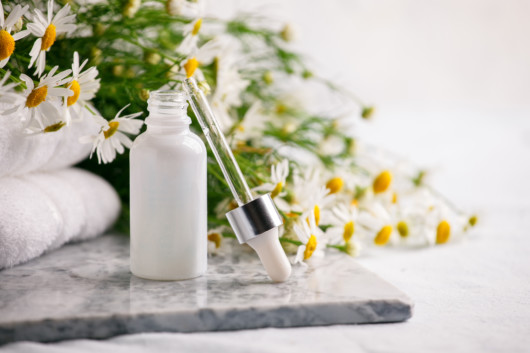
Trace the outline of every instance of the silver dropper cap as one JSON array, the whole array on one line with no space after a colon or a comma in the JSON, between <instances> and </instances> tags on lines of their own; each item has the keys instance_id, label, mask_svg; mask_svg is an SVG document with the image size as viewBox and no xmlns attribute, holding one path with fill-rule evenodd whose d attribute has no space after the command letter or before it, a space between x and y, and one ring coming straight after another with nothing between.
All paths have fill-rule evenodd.
<instances>
[{"instance_id":1,"label":"silver dropper cap","mask_svg":"<svg viewBox=\"0 0 530 353\"><path fill-rule=\"evenodd\" d=\"M227 213L226 216L236 236L240 243L245 243L259 235L264 233L283 224L283 220L278 212L274 203L269 194L265 194Z\"/></svg>"}]
</instances>

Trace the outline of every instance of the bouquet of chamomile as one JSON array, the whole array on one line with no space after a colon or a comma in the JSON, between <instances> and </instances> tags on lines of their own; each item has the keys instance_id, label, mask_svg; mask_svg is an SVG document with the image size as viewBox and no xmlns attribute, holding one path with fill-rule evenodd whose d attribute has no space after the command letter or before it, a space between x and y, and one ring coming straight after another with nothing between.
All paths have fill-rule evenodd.
<instances>
[{"instance_id":1,"label":"bouquet of chamomile","mask_svg":"<svg viewBox=\"0 0 530 353\"><path fill-rule=\"evenodd\" d=\"M310 69L304 56L290 49L293 33L292 27L252 13L245 13L228 20L207 16L202 0L16 1L2 2L0 9L0 100L3 116L17 116L25 134L53 134L85 119L92 119L98 126L98 134L81 138L79 142L92 144L92 155L80 166L103 176L112 183L122 198L124 213L117 227L126 233L128 221L128 149L142 128L150 90L176 89L190 72L194 72L226 135L235 156L254 194L270 193L284 219L281 240L296 262L304 262L315 256L323 256L328 247L355 256L370 248L383 247L439 245L462 237L477 221L476 216L466 215L426 185L424 172L375 147L362 144L355 137L355 123L372 118L375 109ZM213 157L208 159L208 175L209 238L213 252L223 250L225 239L233 236L224 214L236 205ZM199 128L190 110L195 130Z\"/></svg>"}]
</instances>

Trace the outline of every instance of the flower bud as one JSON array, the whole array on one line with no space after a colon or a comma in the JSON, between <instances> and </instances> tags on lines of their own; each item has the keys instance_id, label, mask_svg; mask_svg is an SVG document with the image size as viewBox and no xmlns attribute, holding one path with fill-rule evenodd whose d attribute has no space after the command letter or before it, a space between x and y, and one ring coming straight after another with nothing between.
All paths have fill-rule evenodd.
<instances>
[{"instance_id":1,"label":"flower bud","mask_svg":"<svg viewBox=\"0 0 530 353\"><path fill-rule=\"evenodd\" d=\"M16 33L21 31L23 26L23 19L21 16L14 25L12 31L13 29L13 33Z\"/></svg>"},{"instance_id":2,"label":"flower bud","mask_svg":"<svg viewBox=\"0 0 530 353\"><path fill-rule=\"evenodd\" d=\"M263 80L267 85L271 85L274 81L274 79L273 75L271 71L266 71L263 75Z\"/></svg>"},{"instance_id":3,"label":"flower bud","mask_svg":"<svg viewBox=\"0 0 530 353\"><path fill-rule=\"evenodd\" d=\"M156 52L152 51L148 51L144 53L144 61L149 64L152 65L157 65L162 59L162 57Z\"/></svg>"},{"instance_id":4,"label":"flower bud","mask_svg":"<svg viewBox=\"0 0 530 353\"><path fill-rule=\"evenodd\" d=\"M112 72L114 76L119 77L123 75L125 69L123 65L119 64L121 65L117 65L113 66L112 71Z\"/></svg>"},{"instance_id":5,"label":"flower bud","mask_svg":"<svg viewBox=\"0 0 530 353\"><path fill-rule=\"evenodd\" d=\"M101 63L102 59L102 50L96 47L93 47L91 50L91 60L92 64L97 66L98 65Z\"/></svg>"},{"instance_id":6,"label":"flower bud","mask_svg":"<svg viewBox=\"0 0 530 353\"><path fill-rule=\"evenodd\" d=\"M294 40L296 35L295 31L292 25L290 24L286 24L283 28L280 33L282 39L287 42L290 42Z\"/></svg>"},{"instance_id":7,"label":"flower bud","mask_svg":"<svg viewBox=\"0 0 530 353\"><path fill-rule=\"evenodd\" d=\"M144 101L147 101L149 98L150 94L149 90L148 90L144 88L139 91L139 98Z\"/></svg>"},{"instance_id":8,"label":"flower bud","mask_svg":"<svg viewBox=\"0 0 530 353\"><path fill-rule=\"evenodd\" d=\"M141 0L128 0L125 6L124 5L123 14L124 16L132 19L139 9L141 5Z\"/></svg>"},{"instance_id":9,"label":"flower bud","mask_svg":"<svg viewBox=\"0 0 530 353\"><path fill-rule=\"evenodd\" d=\"M375 111L375 108L372 106L366 106L368 107L363 107L361 114L361 117L364 119L370 119L373 115Z\"/></svg>"}]
</instances>

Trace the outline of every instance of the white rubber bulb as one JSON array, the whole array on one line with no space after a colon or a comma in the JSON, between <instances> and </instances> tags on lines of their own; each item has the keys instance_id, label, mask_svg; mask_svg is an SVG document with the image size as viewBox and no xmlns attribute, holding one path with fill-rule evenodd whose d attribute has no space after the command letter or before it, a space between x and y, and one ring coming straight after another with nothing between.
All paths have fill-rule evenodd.
<instances>
[{"instance_id":1,"label":"white rubber bulb","mask_svg":"<svg viewBox=\"0 0 530 353\"><path fill-rule=\"evenodd\" d=\"M288 279L291 273L291 265L280 243L278 236L278 228L274 228L246 242L248 243L257 253L269 277L275 282L283 282Z\"/></svg>"}]
</instances>

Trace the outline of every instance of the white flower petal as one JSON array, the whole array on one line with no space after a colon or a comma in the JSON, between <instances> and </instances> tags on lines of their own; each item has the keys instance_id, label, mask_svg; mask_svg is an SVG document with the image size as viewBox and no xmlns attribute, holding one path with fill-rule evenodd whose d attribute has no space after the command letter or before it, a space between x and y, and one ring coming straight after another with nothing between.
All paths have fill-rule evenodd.
<instances>
[{"instance_id":1,"label":"white flower petal","mask_svg":"<svg viewBox=\"0 0 530 353\"><path fill-rule=\"evenodd\" d=\"M70 10L70 5L68 4L67 3L64 7L59 10L53 19L53 21L54 23L59 20L60 20L66 16L67 16Z\"/></svg>"},{"instance_id":2,"label":"white flower petal","mask_svg":"<svg viewBox=\"0 0 530 353\"><path fill-rule=\"evenodd\" d=\"M40 51L37 61L37 65L36 63L37 68L35 72L35 74L39 77L41 76L45 69L46 61L46 51Z\"/></svg>"},{"instance_id":3,"label":"white flower petal","mask_svg":"<svg viewBox=\"0 0 530 353\"><path fill-rule=\"evenodd\" d=\"M49 0L48 2L47 11L47 17L48 23L51 23L53 16L53 8L54 2L53 0Z\"/></svg>"},{"instance_id":4,"label":"white flower petal","mask_svg":"<svg viewBox=\"0 0 530 353\"><path fill-rule=\"evenodd\" d=\"M131 134L138 134L143 124L143 121L139 120L134 120L122 118L120 118L115 120L120 122L119 129L121 131Z\"/></svg>"},{"instance_id":5,"label":"white flower petal","mask_svg":"<svg viewBox=\"0 0 530 353\"><path fill-rule=\"evenodd\" d=\"M12 27L14 23L18 20L17 13L20 9L21 7L20 5L16 5L11 11L7 18L6 18L4 23L3 19L4 15L2 12L2 20L0 24L3 27Z\"/></svg>"},{"instance_id":6,"label":"white flower petal","mask_svg":"<svg viewBox=\"0 0 530 353\"><path fill-rule=\"evenodd\" d=\"M48 94L49 96L62 97L68 97L73 96L74 92L72 90L65 88L54 87L50 87L49 89L48 87Z\"/></svg>"},{"instance_id":7,"label":"white flower petal","mask_svg":"<svg viewBox=\"0 0 530 353\"><path fill-rule=\"evenodd\" d=\"M28 76L24 74L22 74L21 73L20 78L25 83L27 87L27 91L32 91L34 88L34 83L32 79Z\"/></svg>"},{"instance_id":8,"label":"white flower petal","mask_svg":"<svg viewBox=\"0 0 530 353\"><path fill-rule=\"evenodd\" d=\"M28 68L31 68L33 64L39 56L41 51L40 50L42 42L42 39L40 38L36 40L30 52L31 59Z\"/></svg>"},{"instance_id":9,"label":"white flower petal","mask_svg":"<svg viewBox=\"0 0 530 353\"><path fill-rule=\"evenodd\" d=\"M65 24L58 27L57 28L57 34L67 33L69 34L74 31L77 27L76 25L72 24Z\"/></svg>"},{"instance_id":10,"label":"white flower petal","mask_svg":"<svg viewBox=\"0 0 530 353\"><path fill-rule=\"evenodd\" d=\"M32 32L28 30L24 30L19 32L13 35L13 39L16 41L27 36Z\"/></svg>"},{"instance_id":11,"label":"white flower petal","mask_svg":"<svg viewBox=\"0 0 530 353\"><path fill-rule=\"evenodd\" d=\"M0 27L4 28L4 14L3 5L0 1Z\"/></svg>"},{"instance_id":12,"label":"white flower petal","mask_svg":"<svg viewBox=\"0 0 530 353\"><path fill-rule=\"evenodd\" d=\"M69 15L71 16L66 16L62 18L58 19L54 19L53 22L58 27L63 25L69 22L75 21L76 15Z\"/></svg>"},{"instance_id":13,"label":"white flower petal","mask_svg":"<svg viewBox=\"0 0 530 353\"><path fill-rule=\"evenodd\" d=\"M40 23L35 22L33 23L28 23L27 25L27 29L35 36L40 37L44 36L46 30L47 29L40 24Z\"/></svg>"}]
</instances>

